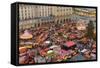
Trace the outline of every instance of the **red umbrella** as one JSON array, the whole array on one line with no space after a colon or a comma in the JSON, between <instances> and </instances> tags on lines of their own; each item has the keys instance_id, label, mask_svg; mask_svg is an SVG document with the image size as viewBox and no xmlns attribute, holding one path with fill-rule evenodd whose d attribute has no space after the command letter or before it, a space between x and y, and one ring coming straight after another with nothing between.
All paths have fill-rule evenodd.
<instances>
[{"instance_id":1,"label":"red umbrella","mask_svg":"<svg viewBox=\"0 0 100 68\"><path fill-rule=\"evenodd\" d=\"M75 42L71 41L67 41L66 44L67 47L71 47L75 45Z\"/></svg>"}]
</instances>

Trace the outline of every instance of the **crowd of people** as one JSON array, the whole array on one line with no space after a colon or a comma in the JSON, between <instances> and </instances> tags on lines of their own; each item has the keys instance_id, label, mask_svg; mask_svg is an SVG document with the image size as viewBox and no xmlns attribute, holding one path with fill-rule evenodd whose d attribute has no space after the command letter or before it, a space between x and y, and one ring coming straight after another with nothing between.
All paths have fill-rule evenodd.
<instances>
[{"instance_id":1,"label":"crowd of people","mask_svg":"<svg viewBox=\"0 0 100 68\"><path fill-rule=\"evenodd\" d=\"M32 38L26 39L20 39L19 52L19 64L29 64L40 63L44 63L61 62L74 61L91 60L95 60L96 58L96 40L92 39L94 38L89 38L87 34L87 27L86 25L86 29L82 30L77 29L77 21L72 20L68 20L68 21L61 23L57 23L51 22L43 24L39 25L41 26L36 27L32 27L32 28L20 30L20 35L25 33L23 32L26 30L27 30L28 33L32 35ZM32 47L27 47L27 46L31 46Z\"/></svg>"}]
</instances>

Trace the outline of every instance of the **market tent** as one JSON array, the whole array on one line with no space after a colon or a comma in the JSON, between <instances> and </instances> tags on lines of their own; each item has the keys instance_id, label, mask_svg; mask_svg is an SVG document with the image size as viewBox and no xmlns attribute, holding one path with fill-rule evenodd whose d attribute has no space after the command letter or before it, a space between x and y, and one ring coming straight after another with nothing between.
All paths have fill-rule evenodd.
<instances>
[{"instance_id":1,"label":"market tent","mask_svg":"<svg viewBox=\"0 0 100 68\"><path fill-rule=\"evenodd\" d=\"M75 34L70 34L69 37L70 39L74 39L78 36Z\"/></svg>"},{"instance_id":2,"label":"market tent","mask_svg":"<svg viewBox=\"0 0 100 68\"><path fill-rule=\"evenodd\" d=\"M59 47L56 45L54 45L50 47L51 49Z\"/></svg>"},{"instance_id":3,"label":"market tent","mask_svg":"<svg viewBox=\"0 0 100 68\"><path fill-rule=\"evenodd\" d=\"M29 30L25 30L24 33L25 34L20 35L20 39L30 39L34 36L27 31Z\"/></svg>"},{"instance_id":4,"label":"market tent","mask_svg":"<svg viewBox=\"0 0 100 68\"><path fill-rule=\"evenodd\" d=\"M75 45L75 42L71 41L67 41L66 44L67 47L71 47Z\"/></svg>"},{"instance_id":5,"label":"market tent","mask_svg":"<svg viewBox=\"0 0 100 68\"><path fill-rule=\"evenodd\" d=\"M49 50L48 52L47 50L47 54L49 57L53 57L55 55L53 50Z\"/></svg>"},{"instance_id":6,"label":"market tent","mask_svg":"<svg viewBox=\"0 0 100 68\"><path fill-rule=\"evenodd\" d=\"M49 54L53 53L53 50L49 50L48 52L47 50L47 54Z\"/></svg>"},{"instance_id":7,"label":"market tent","mask_svg":"<svg viewBox=\"0 0 100 68\"><path fill-rule=\"evenodd\" d=\"M45 41L46 44L50 44L52 42L50 41Z\"/></svg>"},{"instance_id":8,"label":"market tent","mask_svg":"<svg viewBox=\"0 0 100 68\"><path fill-rule=\"evenodd\" d=\"M27 51L27 48L25 47L19 47L19 53L23 53Z\"/></svg>"}]
</instances>

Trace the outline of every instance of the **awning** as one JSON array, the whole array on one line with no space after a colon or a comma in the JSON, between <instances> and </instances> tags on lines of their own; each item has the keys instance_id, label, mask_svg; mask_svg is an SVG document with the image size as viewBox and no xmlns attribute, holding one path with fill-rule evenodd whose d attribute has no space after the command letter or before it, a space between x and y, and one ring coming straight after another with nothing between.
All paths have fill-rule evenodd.
<instances>
[{"instance_id":1,"label":"awning","mask_svg":"<svg viewBox=\"0 0 100 68\"><path fill-rule=\"evenodd\" d=\"M70 39L74 39L78 36L75 34L70 34L69 37Z\"/></svg>"},{"instance_id":2,"label":"awning","mask_svg":"<svg viewBox=\"0 0 100 68\"><path fill-rule=\"evenodd\" d=\"M27 48L25 47L19 47L19 52L22 53L26 52L27 50Z\"/></svg>"},{"instance_id":3,"label":"awning","mask_svg":"<svg viewBox=\"0 0 100 68\"><path fill-rule=\"evenodd\" d=\"M20 35L20 39L30 39L34 36L27 31L29 30L25 30L24 33L25 34Z\"/></svg>"},{"instance_id":4,"label":"awning","mask_svg":"<svg viewBox=\"0 0 100 68\"><path fill-rule=\"evenodd\" d=\"M66 44L67 47L71 47L75 45L75 42L71 41L67 41Z\"/></svg>"}]
</instances>

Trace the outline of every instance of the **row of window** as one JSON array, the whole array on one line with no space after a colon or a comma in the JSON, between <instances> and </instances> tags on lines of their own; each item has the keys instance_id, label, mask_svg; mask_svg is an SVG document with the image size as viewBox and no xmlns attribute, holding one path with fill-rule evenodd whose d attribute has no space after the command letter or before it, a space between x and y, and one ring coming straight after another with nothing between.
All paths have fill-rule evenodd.
<instances>
[{"instance_id":1,"label":"row of window","mask_svg":"<svg viewBox=\"0 0 100 68\"><path fill-rule=\"evenodd\" d=\"M77 15L90 17L96 17L96 14L94 13L82 12L79 11L75 12Z\"/></svg>"},{"instance_id":2,"label":"row of window","mask_svg":"<svg viewBox=\"0 0 100 68\"><path fill-rule=\"evenodd\" d=\"M31 18L45 16L51 16L49 15L59 16L60 13L60 17L62 15L66 15L71 13L72 12L72 8L70 7L62 7L64 8L60 7L57 7L53 6L55 7L51 6L47 7L49 6L30 6L24 5L20 5L19 8L19 12L20 16L19 14L20 18L19 16L20 20Z\"/></svg>"}]
</instances>

